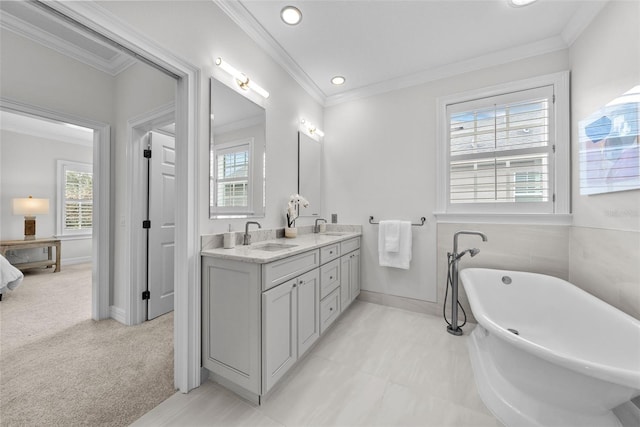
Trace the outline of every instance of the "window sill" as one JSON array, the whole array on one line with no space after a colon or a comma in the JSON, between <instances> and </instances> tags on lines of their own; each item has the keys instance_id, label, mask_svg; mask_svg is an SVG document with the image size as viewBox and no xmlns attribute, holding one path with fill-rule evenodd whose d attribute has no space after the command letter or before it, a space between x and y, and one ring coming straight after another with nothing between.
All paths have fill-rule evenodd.
<instances>
[{"instance_id":1,"label":"window sill","mask_svg":"<svg viewBox=\"0 0 640 427\"><path fill-rule=\"evenodd\" d=\"M80 234L76 235L55 235L54 237L62 241L83 240L93 239L92 238L92 234Z\"/></svg>"},{"instance_id":2,"label":"window sill","mask_svg":"<svg viewBox=\"0 0 640 427\"><path fill-rule=\"evenodd\" d=\"M509 214L485 213L456 213L434 212L438 223L464 223L509 224L529 224L552 225L562 225L566 226L572 224L572 214L517 214L513 213Z\"/></svg>"}]
</instances>

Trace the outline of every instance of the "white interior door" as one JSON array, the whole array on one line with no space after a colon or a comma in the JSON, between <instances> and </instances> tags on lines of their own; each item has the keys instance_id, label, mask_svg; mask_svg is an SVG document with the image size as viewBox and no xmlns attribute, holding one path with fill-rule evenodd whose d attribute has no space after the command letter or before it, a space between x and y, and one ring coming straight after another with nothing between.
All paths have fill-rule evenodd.
<instances>
[{"instance_id":1,"label":"white interior door","mask_svg":"<svg viewBox=\"0 0 640 427\"><path fill-rule=\"evenodd\" d=\"M148 286L149 296L147 310L147 319L152 319L173 310L174 306L174 263L175 233L175 138L156 132L150 132L151 157L149 161L149 219L150 223L148 243Z\"/></svg>"}]
</instances>

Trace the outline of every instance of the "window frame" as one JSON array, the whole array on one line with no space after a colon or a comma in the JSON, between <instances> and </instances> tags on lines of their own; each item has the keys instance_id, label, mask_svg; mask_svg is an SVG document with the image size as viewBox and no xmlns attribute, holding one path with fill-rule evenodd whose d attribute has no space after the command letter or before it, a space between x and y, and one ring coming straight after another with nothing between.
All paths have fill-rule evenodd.
<instances>
[{"instance_id":1,"label":"window frame","mask_svg":"<svg viewBox=\"0 0 640 427\"><path fill-rule=\"evenodd\" d=\"M437 126L436 156L437 186L436 215L441 222L465 222L469 221L482 222L519 222L568 223L570 219L570 160L569 71L555 73L474 90L443 97L437 99ZM456 104L479 101L479 100L537 88L551 85L554 95L553 124L550 130L550 140L555 147L554 161L549 163L552 168L553 182L548 189L555 197L552 212L541 212L539 207L532 209L530 203L451 204L449 200L449 159L449 125L447 107Z\"/></svg>"},{"instance_id":2,"label":"window frame","mask_svg":"<svg viewBox=\"0 0 640 427\"><path fill-rule=\"evenodd\" d=\"M92 238L93 228L93 214L92 217L92 228L84 228L77 230L69 229L65 228L66 218L65 210L66 198L66 171L73 171L92 174L92 194L95 189L95 183L93 177L93 165L91 164L67 160L57 160L57 174L56 181L57 185L56 212L56 237L79 238ZM92 198L92 206L93 204L93 196Z\"/></svg>"},{"instance_id":3,"label":"window frame","mask_svg":"<svg viewBox=\"0 0 640 427\"><path fill-rule=\"evenodd\" d=\"M210 165L211 169L210 180L210 212L213 208L217 214L228 215L251 215L254 213L253 204L253 192L252 183L254 163L254 137L249 137L235 140L219 144L213 145L212 149L213 153L211 157L212 164ZM218 152L232 150L236 147L244 146L248 144L247 187L247 206L239 206L221 207L217 205L218 195L218 165L217 167Z\"/></svg>"}]
</instances>

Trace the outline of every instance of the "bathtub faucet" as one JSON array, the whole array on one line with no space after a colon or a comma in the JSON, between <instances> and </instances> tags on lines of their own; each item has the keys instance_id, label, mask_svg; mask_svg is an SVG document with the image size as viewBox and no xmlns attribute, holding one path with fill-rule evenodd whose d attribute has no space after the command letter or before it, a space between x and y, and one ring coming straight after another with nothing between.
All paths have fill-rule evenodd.
<instances>
[{"instance_id":1,"label":"bathtub faucet","mask_svg":"<svg viewBox=\"0 0 640 427\"><path fill-rule=\"evenodd\" d=\"M458 326L458 278L459 274L458 269L458 260L468 253L473 257L481 251L476 248L468 249L459 254L458 253L458 235L476 235L481 237L484 242L488 240L486 234L476 231L469 231L463 230L457 232L454 234L453 253L449 253L449 274L452 291L451 320L451 324L447 326L447 331L451 334L459 336L463 334L462 328ZM446 296L444 302L446 305Z\"/></svg>"},{"instance_id":2,"label":"bathtub faucet","mask_svg":"<svg viewBox=\"0 0 640 427\"><path fill-rule=\"evenodd\" d=\"M462 234L467 235L477 235L481 237L483 242L485 242L488 240L486 235L483 233L475 231L471 231L461 230L463 231L459 231L454 234L454 241L453 254L457 256L458 250L457 251L458 243L458 236ZM480 250L473 248L475 249L475 253L474 254L474 250L470 250L471 254L472 257L476 255L479 251Z\"/></svg>"}]
</instances>

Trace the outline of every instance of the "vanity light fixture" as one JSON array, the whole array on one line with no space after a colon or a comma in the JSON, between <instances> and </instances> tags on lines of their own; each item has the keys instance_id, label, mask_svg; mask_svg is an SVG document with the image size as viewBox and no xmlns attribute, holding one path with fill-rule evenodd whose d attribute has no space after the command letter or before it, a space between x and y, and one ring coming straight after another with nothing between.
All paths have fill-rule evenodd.
<instances>
[{"instance_id":1,"label":"vanity light fixture","mask_svg":"<svg viewBox=\"0 0 640 427\"><path fill-rule=\"evenodd\" d=\"M280 14L282 21L289 25L295 25L299 24L302 19L302 15L301 11L297 8L293 6L289 5L290 6L286 6L282 9Z\"/></svg>"},{"instance_id":2,"label":"vanity light fixture","mask_svg":"<svg viewBox=\"0 0 640 427\"><path fill-rule=\"evenodd\" d=\"M320 137L324 137L324 132L323 132L314 125L303 118L300 122L304 129L306 129L310 135L316 135Z\"/></svg>"},{"instance_id":3,"label":"vanity light fixture","mask_svg":"<svg viewBox=\"0 0 640 427\"><path fill-rule=\"evenodd\" d=\"M510 6L515 7L523 7L529 5L533 3L538 0L507 0L507 2Z\"/></svg>"},{"instance_id":4,"label":"vanity light fixture","mask_svg":"<svg viewBox=\"0 0 640 427\"><path fill-rule=\"evenodd\" d=\"M344 84L346 80L345 77L341 76L335 76L331 79L331 83L334 85L340 85Z\"/></svg>"},{"instance_id":5,"label":"vanity light fixture","mask_svg":"<svg viewBox=\"0 0 640 427\"><path fill-rule=\"evenodd\" d=\"M264 89L260 86L254 82L250 80L248 76L241 72L236 69L228 63L222 60L219 56L215 61L216 65L235 78L236 81L240 88L244 90L252 89L254 91L265 98L269 98L269 92Z\"/></svg>"}]
</instances>

